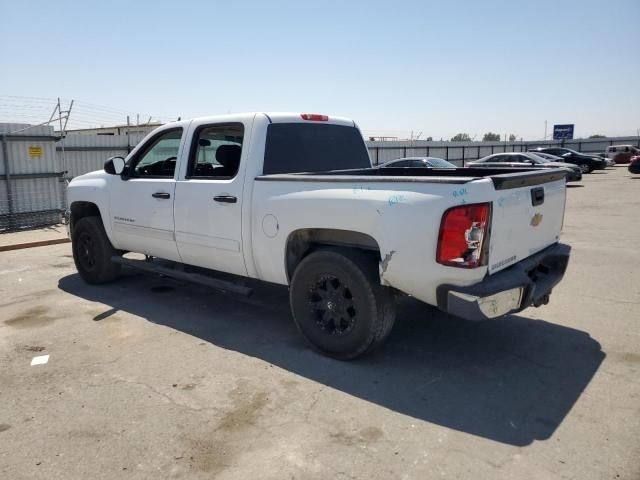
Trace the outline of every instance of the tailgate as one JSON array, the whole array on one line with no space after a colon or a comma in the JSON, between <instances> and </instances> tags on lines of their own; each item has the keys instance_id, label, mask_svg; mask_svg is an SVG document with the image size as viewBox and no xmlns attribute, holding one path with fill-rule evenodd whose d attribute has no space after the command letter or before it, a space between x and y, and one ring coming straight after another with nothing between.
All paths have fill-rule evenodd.
<instances>
[{"instance_id":1,"label":"tailgate","mask_svg":"<svg viewBox=\"0 0 640 480\"><path fill-rule=\"evenodd\" d=\"M563 223L566 193L566 183L563 174L552 174L532 175L528 174L523 180L521 174L509 175L509 179L501 178L492 178L498 199L493 202L493 209L489 247L488 267L490 275L508 267L536 253L558 241Z\"/></svg>"}]
</instances>

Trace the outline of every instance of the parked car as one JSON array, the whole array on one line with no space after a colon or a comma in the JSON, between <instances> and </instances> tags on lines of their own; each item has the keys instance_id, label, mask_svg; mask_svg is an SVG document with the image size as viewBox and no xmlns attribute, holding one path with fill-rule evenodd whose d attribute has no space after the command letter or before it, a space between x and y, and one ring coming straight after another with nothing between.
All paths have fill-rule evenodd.
<instances>
[{"instance_id":1,"label":"parked car","mask_svg":"<svg viewBox=\"0 0 640 480\"><path fill-rule=\"evenodd\" d=\"M595 157L595 158L604 160L606 164L606 167L611 167L615 166L615 161L614 161L610 158L607 157L606 153L597 153L595 154L591 154L591 156Z\"/></svg>"},{"instance_id":2,"label":"parked car","mask_svg":"<svg viewBox=\"0 0 640 480\"><path fill-rule=\"evenodd\" d=\"M606 152L606 156L617 164L626 164L630 162L631 158L635 156L640 154L640 149L632 145L615 145L607 147Z\"/></svg>"},{"instance_id":3,"label":"parked car","mask_svg":"<svg viewBox=\"0 0 640 480\"><path fill-rule=\"evenodd\" d=\"M499 153L487 156L477 160L467 163L467 167L487 167L498 168L502 167L513 168L539 168L543 169L556 168L562 168L568 170L567 182L580 181L582 178L582 170L578 166L568 163L552 161L546 159L531 152L507 152L503 153Z\"/></svg>"},{"instance_id":4,"label":"parked car","mask_svg":"<svg viewBox=\"0 0 640 480\"><path fill-rule=\"evenodd\" d=\"M565 173L558 170L488 169L373 168L361 133L351 119L314 114L256 113L216 116L167 123L150 133L126 156L107 159L104 169L73 178L68 187L70 230L74 262L82 279L93 285L116 280L123 265L211 286L240 296L252 293L242 276L288 286L292 317L305 340L320 353L343 359L357 357L382 343L394 326L396 293L402 292L449 313L469 320L493 318L547 303L552 289L563 277L570 255L570 246L559 243L566 200ZM144 261L122 255L128 251L147 255ZM219 279L219 271L234 275Z\"/></svg>"},{"instance_id":5,"label":"parked car","mask_svg":"<svg viewBox=\"0 0 640 480\"><path fill-rule=\"evenodd\" d=\"M594 170L604 169L607 165L604 159L582 153L562 147L542 147L530 150L529 151L533 153L539 152L548 153L563 158L564 162L575 164L580 167L583 173L590 173Z\"/></svg>"},{"instance_id":6,"label":"parked car","mask_svg":"<svg viewBox=\"0 0 640 480\"><path fill-rule=\"evenodd\" d=\"M392 160L380 165L380 168L398 167L429 168L457 168L455 165L443 159L434 157L407 157L403 158Z\"/></svg>"},{"instance_id":7,"label":"parked car","mask_svg":"<svg viewBox=\"0 0 640 480\"><path fill-rule=\"evenodd\" d=\"M640 174L640 155L639 155L632 157L628 166L628 171L633 174Z\"/></svg>"},{"instance_id":8,"label":"parked car","mask_svg":"<svg viewBox=\"0 0 640 480\"><path fill-rule=\"evenodd\" d=\"M566 163L563 158L558 156L547 153L537 151L536 150L535 155L539 157L553 162L557 162ZM532 152L527 152L530 153L534 153Z\"/></svg>"}]
</instances>

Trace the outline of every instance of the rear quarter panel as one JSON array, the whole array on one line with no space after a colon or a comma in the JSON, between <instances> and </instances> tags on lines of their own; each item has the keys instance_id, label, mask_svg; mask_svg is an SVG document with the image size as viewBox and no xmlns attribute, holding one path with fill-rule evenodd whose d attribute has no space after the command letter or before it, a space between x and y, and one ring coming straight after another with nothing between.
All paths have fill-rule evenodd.
<instances>
[{"instance_id":1,"label":"rear quarter panel","mask_svg":"<svg viewBox=\"0 0 640 480\"><path fill-rule=\"evenodd\" d=\"M254 181L251 220L251 235L254 267L258 278L275 283L287 284L285 256L289 234L301 229L324 228L353 231L369 235L375 239L380 249L380 270L382 283L391 286L431 304L436 304L435 290L437 286L444 283L470 285L482 279L486 272L486 266L471 270L443 266L435 262L437 241L442 214L447 209L458 204L485 202L491 200L496 194L489 179L460 184L444 184L413 182L362 182Z\"/></svg>"}]
</instances>

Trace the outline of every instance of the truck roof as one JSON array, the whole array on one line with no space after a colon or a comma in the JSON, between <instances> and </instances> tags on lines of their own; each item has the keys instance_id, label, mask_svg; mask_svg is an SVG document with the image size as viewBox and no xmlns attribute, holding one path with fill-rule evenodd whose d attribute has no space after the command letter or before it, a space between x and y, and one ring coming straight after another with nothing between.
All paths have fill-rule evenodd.
<instances>
[{"instance_id":1,"label":"truck roof","mask_svg":"<svg viewBox=\"0 0 640 480\"><path fill-rule=\"evenodd\" d=\"M352 126L356 126L355 122L349 118L329 115L310 113L280 112L248 112L244 113L238 113L199 117L172 122L164 125L179 126L184 126L193 120L211 122L222 122L245 121L258 115L263 115L272 123L303 123L307 122L314 123L326 123L335 125ZM305 116L310 119L304 119Z\"/></svg>"}]
</instances>

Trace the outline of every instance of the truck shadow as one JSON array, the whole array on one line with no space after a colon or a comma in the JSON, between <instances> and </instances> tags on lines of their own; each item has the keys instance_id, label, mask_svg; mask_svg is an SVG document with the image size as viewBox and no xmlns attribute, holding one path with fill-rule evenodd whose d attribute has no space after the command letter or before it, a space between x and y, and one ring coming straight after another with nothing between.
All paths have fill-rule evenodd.
<instances>
[{"instance_id":1,"label":"truck shadow","mask_svg":"<svg viewBox=\"0 0 640 480\"><path fill-rule=\"evenodd\" d=\"M396 325L386 344L376 352L352 362L342 362L326 358L309 350L298 334L291 318L286 287L257 283L253 297L247 299L227 296L202 287L132 272L116 283L97 287L84 284L76 273L59 280L59 288L72 295L107 305L106 310L92 319L100 322L120 310L189 334L217 346L255 357L327 386L408 416L510 445L523 446L550 438L587 386L605 357L598 342L582 331L517 315L486 322L472 323L456 319L412 299L400 300Z\"/></svg>"}]
</instances>

